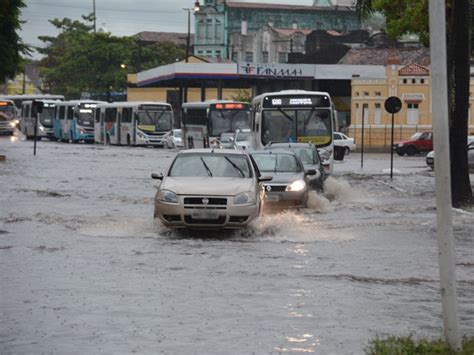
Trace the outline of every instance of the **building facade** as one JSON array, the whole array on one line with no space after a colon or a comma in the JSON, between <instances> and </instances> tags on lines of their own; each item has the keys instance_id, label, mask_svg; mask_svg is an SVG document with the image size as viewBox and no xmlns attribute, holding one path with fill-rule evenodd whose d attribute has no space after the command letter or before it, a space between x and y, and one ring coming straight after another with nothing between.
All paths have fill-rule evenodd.
<instances>
[{"instance_id":1,"label":"building facade","mask_svg":"<svg viewBox=\"0 0 474 355\"><path fill-rule=\"evenodd\" d=\"M413 133L427 130L432 131L432 114L431 81L430 68L414 63L401 66L399 61L389 60L385 68L385 77L377 78L353 76L352 80L351 107L352 122L348 130L349 134L357 139L360 146L362 135L364 129L364 145L367 149L384 150L390 150L392 115L386 112L384 108L384 101L391 96L396 96L402 100L402 110L394 115L394 138L396 142L410 137ZM474 77L471 76L470 84L469 125L469 133L474 135L474 119L473 115L474 99Z\"/></svg>"},{"instance_id":2,"label":"building facade","mask_svg":"<svg viewBox=\"0 0 474 355\"><path fill-rule=\"evenodd\" d=\"M311 30L318 29L337 30L343 32L359 29L361 25L359 18L353 6L330 5L330 2L323 1L315 3L318 6L305 6L259 3L237 2L222 0L204 0L199 11L194 12L195 22L195 31L194 54L213 57L231 58L232 52L238 49L238 43L232 43L230 35L237 33L243 36L258 32L267 25L275 29L294 29Z\"/></svg>"}]
</instances>

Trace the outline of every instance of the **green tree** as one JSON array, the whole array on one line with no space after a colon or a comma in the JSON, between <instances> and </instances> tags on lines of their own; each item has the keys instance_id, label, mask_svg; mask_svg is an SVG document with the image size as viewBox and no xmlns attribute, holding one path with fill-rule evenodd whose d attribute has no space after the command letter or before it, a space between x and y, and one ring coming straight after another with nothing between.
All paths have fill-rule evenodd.
<instances>
[{"instance_id":1,"label":"green tree","mask_svg":"<svg viewBox=\"0 0 474 355\"><path fill-rule=\"evenodd\" d=\"M450 144L451 168L451 189L453 206L457 207L474 203L472 189L470 183L467 156L468 115L469 101L470 58L474 57L473 30L473 12L474 2L470 0L446 0L447 28L447 46L448 58L447 69L448 73ZM418 34L422 43L428 46L429 42L429 29L428 0L357 0L357 6L362 18L375 11L379 11L386 17L387 25L387 32L392 39L411 33Z\"/></svg>"},{"instance_id":2,"label":"green tree","mask_svg":"<svg viewBox=\"0 0 474 355\"><path fill-rule=\"evenodd\" d=\"M68 98L79 98L82 92L105 94L115 91L125 91L127 81L126 74L136 72L138 64L144 70L158 65L169 64L184 56L184 51L171 43L150 46L139 48L132 37L121 37L113 36L109 33L93 33L93 15L83 16L83 21L75 21L65 18L61 20L57 19L50 21L60 32L56 37L44 36L38 38L47 44L45 48L37 48L44 56L40 63L40 71L50 88L50 92L63 94Z\"/></svg>"},{"instance_id":3,"label":"green tree","mask_svg":"<svg viewBox=\"0 0 474 355\"><path fill-rule=\"evenodd\" d=\"M13 77L20 69L21 59L22 61L21 54L28 54L28 48L22 42L17 32L21 27L21 21L19 20L21 8L25 7L23 0L0 0L0 46L1 50L0 61L0 83L9 77Z\"/></svg>"}]
</instances>

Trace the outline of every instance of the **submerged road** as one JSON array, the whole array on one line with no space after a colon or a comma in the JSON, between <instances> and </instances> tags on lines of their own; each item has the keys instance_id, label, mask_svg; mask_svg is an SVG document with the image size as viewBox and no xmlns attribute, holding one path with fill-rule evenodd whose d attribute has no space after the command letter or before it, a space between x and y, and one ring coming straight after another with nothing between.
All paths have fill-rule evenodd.
<instances>
[{"instance_id":1,"label":"submerged road","mask_svg":"<svg viewBox=\"0 0 474 355\"><path fill-rule=\"evenodd\" d=\"M33 143L1 137L0 152L8 157L0 165L0 353L164 353L168 354L277 353L361 354L372 337L390 335L438 338L443 334L442 327L435 220L434 173L425 166L424 157L395 157L396 173L392 182L383 170L390 167L390 155L365 154L364 170L360 170L360 155L355 152L334 167L334 176L327 181L323 195L313 193L308 210L266 215L245 231L204 233L177 232L166 230L153 220L153 199L156 182L149 177L152 172L162 172L174 156L173 150L39 142L37 156L33 156ZM474 211L454 210L460 326L462 333L472 335L474 328Z\"/></svg>"}]
</instances>

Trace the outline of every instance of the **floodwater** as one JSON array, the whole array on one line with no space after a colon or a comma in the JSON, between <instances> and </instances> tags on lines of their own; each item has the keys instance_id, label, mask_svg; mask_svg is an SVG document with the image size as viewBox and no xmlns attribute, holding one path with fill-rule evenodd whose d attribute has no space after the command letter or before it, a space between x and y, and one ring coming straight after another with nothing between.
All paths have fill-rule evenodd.
<instances>
[{"instance_id":1,"label":"floodwater","mask_svg":"<svg viewBox=\"0 0 474 355\"><path fill-rule=\"evenodd\" d=\"M265 215L246 231L201 233L167 231L152 219L156 181L150 178L150 173L163 171L176 153L171 150L38 142L37 157L33 156L33 142L0 138L0 153L8 157L0 165L0 353L116 353L217 354L280 353L361 354L372 337L391 335L438 338L443 334L441 312L435 219L434 174L425 166L424 157L395 157L396 174L391 182L386 169L390 167L390 155L365 154L364 169L360 169L360 154L354 153L335 165L333 178L328 179L323 194L312 193L308 210ZM474 211L454 210L454 222L460 327L462 334L474 334Z\"/></svg>"}]
</instances>

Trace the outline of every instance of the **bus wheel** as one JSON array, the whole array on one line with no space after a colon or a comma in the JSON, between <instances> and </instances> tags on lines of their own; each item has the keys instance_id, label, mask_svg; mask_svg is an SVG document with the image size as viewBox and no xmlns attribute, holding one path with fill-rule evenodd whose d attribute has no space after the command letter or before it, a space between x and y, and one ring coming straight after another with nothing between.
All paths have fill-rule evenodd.
<instances>
[{"instance_id":1,"label":"bus wheel","mask_svg":"<svg viewBox=\"0 0 474 355\"><path fill-rule=\"evenodd\" d=\"M130 135L127 135L127 145L130 146L131 146L131 140Z\"/></svg>"}]
</instances>

